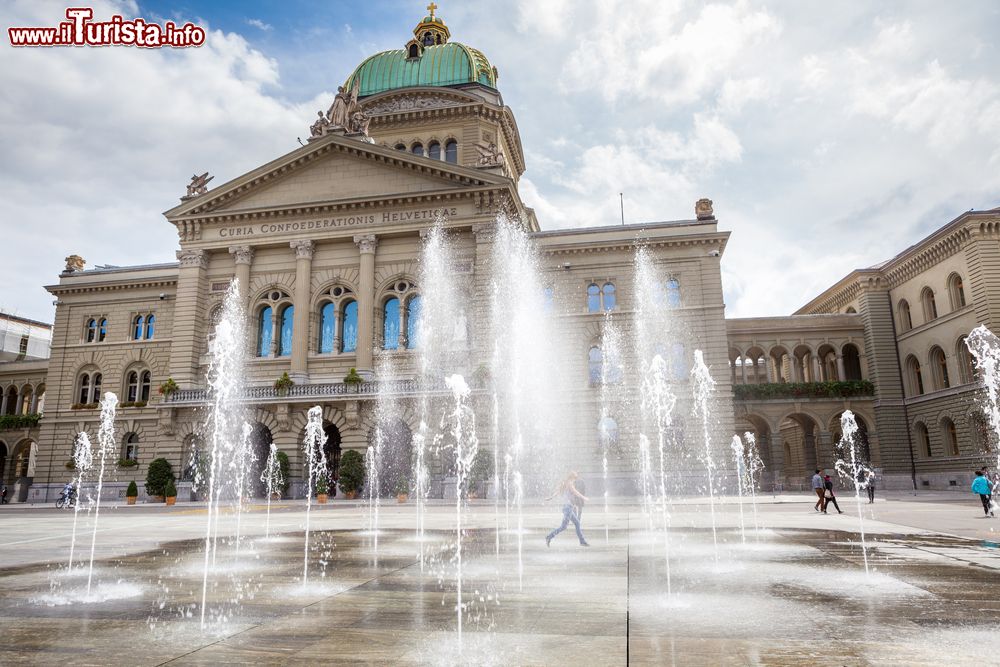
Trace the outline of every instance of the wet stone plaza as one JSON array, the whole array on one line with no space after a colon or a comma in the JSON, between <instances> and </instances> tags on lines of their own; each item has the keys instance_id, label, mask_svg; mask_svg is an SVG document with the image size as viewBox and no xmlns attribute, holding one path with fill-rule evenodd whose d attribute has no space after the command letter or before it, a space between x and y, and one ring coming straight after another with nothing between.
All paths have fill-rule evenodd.
<instances>
[{"instance_id":1,"label":"wet stone plaza","mask_svg":"<svg viewBox=\"0 0 1000 667\"><path fill-rule=\"evenodd\" d=\"M519 532L488 500L465 509L461 562L456 553L454 505L428 505L422 541L414 530L414 507L383 503L378 534L366 530L367 508L341 500L312 510L309 554L303 552L305 513L301 502L275 505L265 534L265 507L251 504L242 514L239 545L234 540L235 516L223 514L210 578L205 579L205 508L197 505L108 507L97 535L90 595L87 564L66 568L73 513L33 508L2 508L0 607L4 629L0 665L318 664L689 665L902 665L989 664L1000 648L1000 550L992 539L995 521L978 519L973 500L955 496L925 501L902 498L863 505L870 572L865 572L856 504L845 498L843 516L818 515L805 495L760 499L757 530L746 507L742 532L737 504L731 498L717 504L717 540L699 502L676 504L669 533L659 530L637 506L588 507L582 519L590 548L579 547L571 529L557 536L547 548L544 537L559 519L557 505L526 506ZM462 599L461 632L456 607L460 586Z\"/></svg>"}]
</instances>

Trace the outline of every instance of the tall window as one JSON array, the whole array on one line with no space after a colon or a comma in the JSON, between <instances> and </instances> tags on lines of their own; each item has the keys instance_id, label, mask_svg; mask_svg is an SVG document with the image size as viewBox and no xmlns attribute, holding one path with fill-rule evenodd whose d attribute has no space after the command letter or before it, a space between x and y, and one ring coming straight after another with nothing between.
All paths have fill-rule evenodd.
<instances>
[{"instance_id":1,"label":"tall window","mask_svg":"<svg viewBox=\"0 0 1000 667\"><path fill-rule=\"evenodd\" d=\"M909 377L912 395L922 395L925 393L924 386L920 364L915 357L911 355L907 361L907 370Z\"/></svg>"},{"instance_id":2,"label":"tall window","mask_svg":"<svg viewBox=\"0 0 1000 667\"><path fill-rule=\"evenodd\" d=\"M685 380L688 376L688 367L685 347L682 343L676 342L671 345L671 353L670 366L673 378L676 380Z\"/></svg>"},{"instance_id":3,"label":"tall window","mask_svg":"<svg viewBox=\"0 0 1000 667\"><path fill-rule=\"evenodd\" d=\"M940 347L934 347L930 354L931 361L934 371L936 387L939 389L946 389L950 387L946 356Z\"/></svg>"},{"instance_id":4,"label":"tall window","mask_svg":"<svg viewBox=\"0 0 1000 667\"><path fill-rule=\"evenodd\" d=\"M666 300L668 307L673 308L680 307L681 303L680 285L678 280L675 278L670 278L666 283Z\"/></svg>"},{"instance_id":5,"label":"tall window","mask_svg":"<svg viewBox=\"0 0 1000 667\"><path fill-rule=\"evenodd\" d=\"M395 350L399 348L400 321L400 304L398 298L392 297L387 300L383 307L383 349L390 350Z\"/></svg>"},{"instance_id":6,"label":"tall window","mask_svg":"<svg viewBox=\"0 0 1000 667\"><path fill-rule=\"evenodd\" d=\"M336 305L331 302L327 302L322 306L320 314L320 322L319 353L333 353L336 334Z\"/></svg>"},{"instance_id":7,"label":"tall window","mask_svg":"<svg viewBox=\"0 0 1000 667\"><path fill-rule=\"evenodd\" d=\"M941 429L944 436L946 446L946 450L950 456L960 456L956 426L950 418L945 417L941 422Z\"/></svg>"},{"instance_id":8,"label":"tall window","mask_svg":"<svg viewBox=\"0 0 1000 667\"><path fill-rule=\"evenodd\" d=\"M602 307L605 311L614 309L616 302L615 285L610 282L606 282L602 288Z\"/></svg>"},{"instance_id":9,"label":"tall window","mask_svg":"<svg viewBox=\"0 0 1000 667\"><path fill-rule=\"evenodd\" d=\"M260 312L258 319L258 335L257 356L264 357L270 356L273 331L273 312L271 306L265 306Z\"/></svg>"},{"instance_id":10,"label":"tall window","mask_svg":"<svg viewBox=\"0 0 1000 667\"><path fill-rule=\"evenodd\" d=\"M973 358L967 344L967 336L961 336L956 345L956 355L959 361L960 378L962 383L970 383L976 381L977 375Z\"/></svg>"},{"instance_id":11,"label":"tall window","mask_svg":"<svg viewBox=\"0 0 1000 667\"><path fill-rule=\"evenodd\" d=\"M412 145L411 151L414 155L423 156L424 154L424 149L422 144L418 142Z\"/></svg>"},{"instance_id":12,"label":"tall window","mask_svg":"<svg viewBox=\"0 0 1000 667\"><path fill-rule=\"evenodd\" d=\"M139 438L136 433L129 433L125 436L122 459L129 461L138 461Z\"/></svg>"},{"instance_id":13,"label":"tall window","mask_svg":"<svg viewBox=\"0 0 1000 667\"><path fill-rule=\"evenodd\" d=\"M934 320L938 317L935 298L933 290L928 287L921 292L921 298L924 314L924 321L927 322Z\"/></svg>"},{"instance_id":14,"label":"tall window","mask_svg":"<svg viewBox=\"0 0 1000 667\"><path fill-rule=\"evenodd\" d=\"M133 340L140 340L143 338L144 326L145 318L141 315L139 315L134 318L133 323Z\"/></svg>"},{"instance_id":15,"label":"tall window","mask_svg":"<svg viewBox=\"0 0 1000 667\"><path fill-rule=\"evenodd\" d=\"M619 428L615 419L609 416L605 415L598 421L598 433L601 444L603 448L613 447L617 445L619 438Z\"/></svg>"},{"instance_id":16,"label":"tall window","mask_svg":"<svg viewBox=\"0 0 1000 667\"><path fill-rule=\"evenodd\" d=\"M126 402L134 402L138 400L139 384L139 375L137 371L132 371L127 374L126 387Z\"/></svg>"},{"instance_id":17,"label":"tall window","mask_svg":"<svg viewBox=\"0 0 1000 667\"><path fill-rule=\"evenodd\" d=\"M601 383L603 371L603 357L601 349L597 346L592 346L589 350L588 356L589 376L590 385L597 385Z\"/></svg>"},{"instance_id":18,"label":"tall window","mask_svg":"<svg viewBox=\"0 0 1000 667\"><path fill-rule=\"evenodd\" d=\"M587 302L588 312L592 313L601 312L601 288L595 283L591 283L587 289Z\"/></svg>"},{"instance_id":19,"label":"tall window","mask_svg":"<svg viewBox=\"0 0 1000 667\"><path fill-rule=\"evenodd\" d=\"M350 300L344 305L343 316L343 332L341 344L341 352L355 352L357 344L358 310L358 305L356 301Z\"/></svg>"},{"instance_id":20,"label":"tall window","mask_svg":"<svg viewBox=\"0 0 1000 667\"><path fill-rule=\"evenodd\" d=\"M408 349L415 349L419 347L419 321L421 316L422 300L421 295L416 295L407 300L406 323L406 340Z\"/></svg>"},{"instance_id":21,"label":"tall window","mask_svg":"<svg viewBox=\"0 0 1000 667\"><path fill-rule=\"evenodd\" d=\"M83 404L89 403L90 391L90 382L91 380L90 375L85 373L80 376L79 385L78 403Z\"/></svg>"},{"instance_id":22,"label":"tall window","mask_svg":"<svg viewBox=\"0 0 1000 667\"><path fill-rule=\"evenodd\" d=\"M294 306L289 305L283 308L281 312L281 323L279 343L278 356L287 356L291 354L293 339Z\"/></svg>"},{"instance_id":23,"label":"tall window","mask_svg":"<svg viewBox=\"0 0 1000 667\"><path fill-rule=\"evenodd\" d=\"M92 318L87 321L86 326L85 339L88 343L96 341L97 331L97 320Z\"/></svg>"},{"instance_id":24,"label":"tall window","mask_svg":"<svg viewBox=\"0 0 1000 667\"><path fill-rule=\"evenodd\" d=\"M195 434L189 434L184 441L180 461L180 481L189 482L195 481L196 473L198 466L198 461L201 454L202 446L202 442L199 436Z\"/></svg>"},{"instance_id":25,"label":"tall window","mask_svg":"<svg viewBox=\"0 0 1000 667\"><path fill-rule=\"evenodd\" d=\"M964 291L964 286L962 278L959 274L953 273L949 278L949 289L951 300L952 310L956 310L966 306L967 303Z\"/></svg>"},{"instance_id":26,"label":"tall window","mask_svg":"<svg viewBox=\"0 0 1000 667\"><path fill-rule=\"evenodd\" d=\"M928 430L925 424L921 422L917 422L915 426L916 438L920 454L926 458L932 458L932 454Z\"/></svg>"},{"instance_id":27,"label":"tall window","mask_svg":"<svg viewBox=\"0 0 1000 667\"><path fill-rule=\"evenodd\" d=\"M146 323L145 340L153 339L154 335L154 330L155 316L152 314L147 315L145 325Z\"/></svg>"},{"instance_id":28,"label":"tall window","mask_svg":"<svg viewBox=\"0 0 1000 667\"><path fill-rule=\"evenodd\" d=\"M103 377L101 373L94 373L91 378L91 399L88 403L99 403L101 399L102 385Z\"/></svg>"},{"instance_id":29,"label":"tall window","mask_svg":"<svg viewBox=\"0 0 1000 667\"><path fill-rule=\"evenodd\" d=\"M98 324L98 342L103 342L106 338L108 327L107 318L101 318Z\"/></svg>"},{"instance_id":30,"label":"tall window","mask_svg":"<svg viewBox=\"0 0 1000 667\"><path fill-rule=\"evenodd\" d=\"M454 140L450 140L446 143L445 150L445 159L447 163L457 164L457 142Z\"/></svg>"},{"instance_id":31,"label":"tall window","mask_svg":"<svg viewBox=\"0 0 1000 667\"><path fill-rule=\"evenodd\" d=\"M900 332L905 332L912 329L912 321L909 304L905 299L901 299L898 305L898 319Z\"/></svg>"},{"instance_id":32,"label":"tall window","mask_svg":"<svg viewBox=\"0 0 1000 667\"><path fill-rule=\"evenodd\" d=\"M151 372L147 370L148 371L143 371L140 377L140 383L139 400L143 402L148 402L150 394L151 384Z\"/></svg>"},{"instance_id":33,"label":"tall window","mask_svg":"<svg viewBox=\"0 0 1000 667\"><path fill-rule=\"evenodd\" d=\"M439 142L435 141L428 144L428 155L431 159L440 160L441 158L441 146Z\"/></svg>"}]
</instances>

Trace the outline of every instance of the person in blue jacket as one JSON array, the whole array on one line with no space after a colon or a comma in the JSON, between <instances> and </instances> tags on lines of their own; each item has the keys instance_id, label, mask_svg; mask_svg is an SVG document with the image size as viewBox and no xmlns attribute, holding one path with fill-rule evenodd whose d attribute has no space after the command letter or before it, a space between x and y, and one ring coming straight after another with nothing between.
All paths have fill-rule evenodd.
<instances>
[{"instance_id":1,"label":"person in blue jacket","mask_svg":"<svg viewBox=\"0 0 1000 667\"><path fill-rule=\"evenodd\" d=\"M985 478L981 470L976 470L975 474L976 476L972 483L971 488L972 492L979 495L984 509L985 516L995 516L991 506L991 489L989 481Z\"/></svg>"}]
</instances>

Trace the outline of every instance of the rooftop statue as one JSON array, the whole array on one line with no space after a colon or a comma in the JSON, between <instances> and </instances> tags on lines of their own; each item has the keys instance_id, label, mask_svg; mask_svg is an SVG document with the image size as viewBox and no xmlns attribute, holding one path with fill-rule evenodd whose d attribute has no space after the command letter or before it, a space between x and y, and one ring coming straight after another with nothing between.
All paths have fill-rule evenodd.
<instances>
[{"instance_id":1,"label":"rooftop statue","mask_svg":"<svg viewBox=\"0 0 1000 667\"><path fill-rule=\"evenodd\" d=\"M327 113L329 124L331 129L342 128L349 129L351 120L353 116L358 109L358 99L360 88L360 80L356 79L350 91L348 91L342 86L338 87L338 92L333 103Z\"/></svg>"},{"instance_id":2,"label":"rooftop statue","mask_svg":"<svg viewBox=\"0 0 1000 667\"><path fill-rule=\"evenodd\" d=\"M214 179L214 176L209 176L209 172L206 172L201 175L193 175L190 182L187 186L187 195L185 196L191 197L203 194L207 192L207 184Z\"/></svg>"},{"instance_id":3,"label":"rooftop statue","mask_svg":"<svg viewBox=\"0 0 1000 667\"><path fill-rule=\"evenodd\" d=\"M67 272L75 272L84 270L85 262L81 256L73 254L65 258L66 263L64 271Z\"/></svg>"},{"instance_id":4,"label":"rooftop statue","mask_svg":"<svg viewBox=\"0 0 1000 667\"><path fill-rule=\"evenodd\" d=\"M312 137L320 137L325 135L330 125L330 121L322 111L317 111L318 119L310 127L310 132Z\"/></svg>"}]
</instances>

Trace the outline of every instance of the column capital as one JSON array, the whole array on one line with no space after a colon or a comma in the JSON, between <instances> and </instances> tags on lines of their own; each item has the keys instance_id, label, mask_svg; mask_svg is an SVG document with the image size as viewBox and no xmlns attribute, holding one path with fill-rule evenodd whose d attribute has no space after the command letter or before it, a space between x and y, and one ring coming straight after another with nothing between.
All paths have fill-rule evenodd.
<instances>
[{"instance_id":1,"label":"column capital","mask_svg":"<svg viewBox=\"0 0 1000 667\"><path fill-rule=\"evenodd\" d=\"M355 235L353 239L362 254L374 254L377 246L377 237L373 234L367 234L363 235Z\"/></svg>"},{"instance_id":2,"label":"column capital","mask_svg":"<svg viewBox=\"0 0 1000 667\"><path fill-rule=\"evenodd\" d=\"M475 237L477 243L488 243L493 241L496 233L497 226L495 221L487 223L476 224L472 226L472 231Z\"/></svg>"},{"instance_id":3,"label":"column capital","mask_svg":"<svg viewBox=\"0 0 1000 667\"><path fill-rule=\"evenodd\" d=\"M254 253L254 247L247 245L242 245L238 246L230 246L228 249L229 253L234 256L235 262L238 266L239 264L248 265L252 264Z\"/></svg>"},{"instance_id":4,"label":"column capital","mask_svg":"<svg viewBox=\"0 0 1000 667\"><path fill-rule=\"evenodd\" d=\"M295 250L296 259L312 259L315 248L315 242L311 240L298 240L290 242L290 247Z\"/></svg>"},{"instance_id":5,"label":"column capital","mask_svg":"<svg viewBox=\"0 0 1000 667\"><path fill-rule=\"evenodd\" d=\"M202 249L185 249L176 251L176 258L179 260L181 267L193 267L203 269L208 269L208 252Z\"/></svg>"}]
</instances>

